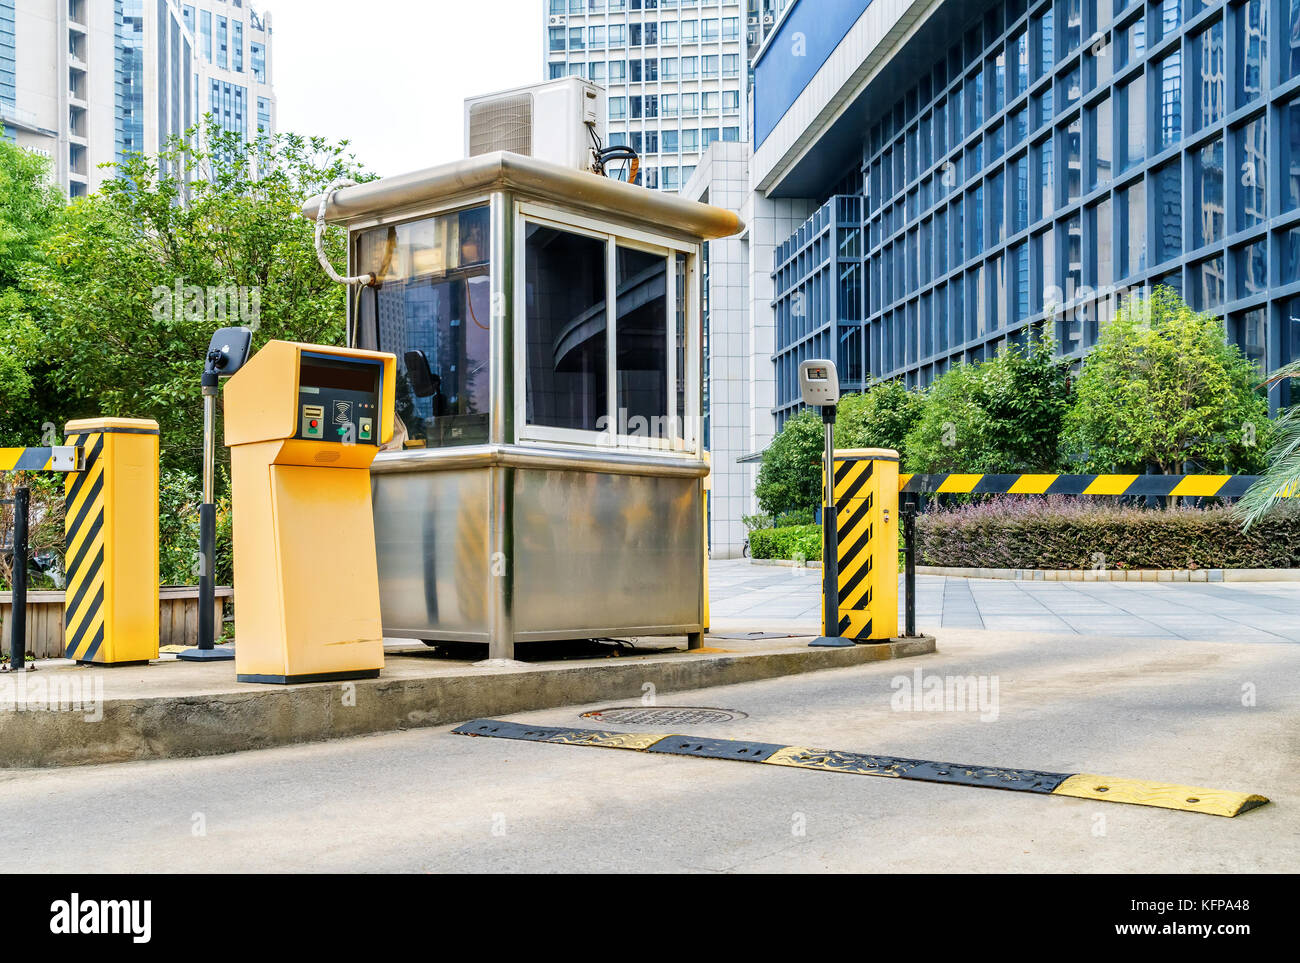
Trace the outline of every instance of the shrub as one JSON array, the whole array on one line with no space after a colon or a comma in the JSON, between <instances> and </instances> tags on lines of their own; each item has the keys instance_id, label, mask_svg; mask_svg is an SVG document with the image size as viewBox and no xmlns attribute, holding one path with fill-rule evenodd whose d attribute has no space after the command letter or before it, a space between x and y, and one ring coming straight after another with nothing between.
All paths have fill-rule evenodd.
<instances>
[{"instance_id":1,"label":"shrub","mask_svg":"<svg viewBox=\"0 0 1300 963\"><path fill-rule=\"evenodd\" d=\"M925 397L922 392L907 388L901 380L879 382L862 393L851 394L842 398L838 406L837 421L834 431L836 448L883 448L896 450L905 455L905 438L921 415Z\"/></svg>"},{"instance_id":2,"label":"shrub","mask_svg":"<svg viewBox=\"0 0 1300 963\"><path fill-rule=\"evenodd\" d=\"M1184 508L1153 510L1065 498L1023 499L1006 497L950 509L934 509L917 519L918 564L961 567L1060 569L1109 568L1113 569L1300 568L1300 507L1290 506L1274 510L1248 532L1243 532L1240 518L1230 507L1222 505L1206 509Z\"/></svg>"},{"instance_id":3,"label":"shrub","mask_svg":"<svg viewBox=\"0 0 1300 963\"><path fill-rule=\"evenodd\" d=\"M821 481L820 465L824 455L824 428L819 414L810 408L789 419L764 452L756 481L755 494L760 510L771 516L802 509L811 510L818 504Z\"/></svg>"},{"instance_id":4,"label":"shrub","mask_svg":"<svg viewBox=\"0 0 1300 963\"><path fill-rule=\"evenodd\" d=\"M768 559L789 559L820 560L822 554L821 535L821 526L811 524L754 530L750 534L750 549L753 558Z\"/></svg>"},{"instance_id":5,"label":"shrub","mask_svg":"<svg viewBox=\"0 0 1300 963\"><path fill-rule=\"evenodd\" d=\"M160 585L193 585L198 584L199 509L202 499L201 481L184 469L164 469L160 476L159 501L159 537ZM232 519L229 495L217 495L216 502L215 582L219 585L231 585L233 577L232 540ZM224 472L218 472L218 489L230 489Z\"/></svg>"},{"instance_id":6,"label":"shrub","mask_svg":"<svg viewBox=\"0 0 1300 963\"><path fill-rule=\"evenodd\" d=\"M28 544L29 548L28 571L28 590L53 589L60 583L64 562L64 520L65 516L64 479L62 475L20 472L0 472L0 545L13 546L14 506L2 501L12 498L16 488L25 486L30 489ZM10 591L12 583L12 557L8 551L0 551L0 591Z\"/></svg>"},{"instance_id":7,"label":"shrub","mask_svg":"<svg viewBox=\"0 0 1300 963\"><path fill-rule=\"evenodd\" d=\"M1011 344L983 363L955 365L938 378L926 393L925 402L906 439L903 459L909 470L924 472L981 472L1054 471L1058 464L1059 439L1072 398L1068 360L1057 358L1051 335L1041 332L1032 336L1027 346Z\"/></svg>"}]
</instances>

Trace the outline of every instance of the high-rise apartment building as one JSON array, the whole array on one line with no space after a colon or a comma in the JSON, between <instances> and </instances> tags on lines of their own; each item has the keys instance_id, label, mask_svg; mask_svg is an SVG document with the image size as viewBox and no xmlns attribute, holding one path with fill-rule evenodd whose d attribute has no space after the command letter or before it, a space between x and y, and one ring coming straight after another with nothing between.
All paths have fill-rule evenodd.
<instances>
[{"instance_id":1,"label":"high-rise apartment building","mask_svg":"<svg viewBox=\"0 0 1300 963\"><path fill-rule=\"evenodd\" d=\"M195 0L191 3L182 3L183 18L194 39L197 65L197 115L211 114L218 125L251 140L261 130L275 131L276 100L272 86L272 31L270 14L261 15L243 0Z\"/></svg>"},{"instance_id":2,"label":"high-rise apartment building","mask_svg":"<svg viewBox=\"0 0 1300 963\"><path fill-rule=\"evenodd\" d=\"M240 0L197 0L193 5L171 0L0 0L0 123L6 138L50 158L56 183L73 199L94 191L112 172L101 167L134 152L154 154L169 137L183 134L210 110L222 124L250 136L260 127L274 128L275 99L270 86L270 24ZM211 44L206 44L202 26L211 21Z\"/></svg>"},{"instance_id":3,"label":"high-rise apartment building","mask_svg":"<svg viewBox=\"0 0 1300 963\"><path fill-rule=\"evenodd\" d=\"M747 5L741 0L543 0L546 79L578 75L608 88L608 144L628 144L641 155L641 185L654 189L677 192L695 170L704 151L715 141L738 142L745 139L746 114Z\"/></svg>"}]
</instances>

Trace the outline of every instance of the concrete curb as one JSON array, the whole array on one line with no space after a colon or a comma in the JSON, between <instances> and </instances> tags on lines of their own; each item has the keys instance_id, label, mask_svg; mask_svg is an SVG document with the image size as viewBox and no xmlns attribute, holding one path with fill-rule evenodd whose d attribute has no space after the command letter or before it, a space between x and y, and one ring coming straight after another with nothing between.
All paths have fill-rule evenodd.
<instances>
[{"instance_id":1,"label":"concrete curb","mask_svg":"<svg viewBox=\"0 0 1300 963\"><path fill-rule=\"evenodd\" d=\"M1300 569L1245 569L1113 570L1055 570L922 566L916 568L917 574L989 579L1051 581L1169 582L1240 582L1263 581L1300 581Z\"/></svg>"},{"instance_id":2,"label":"concrete curb","mask_svg":"<svg viewBox=\"0 0 1300 963\"><path fill-rule=\"evenodd\" d=\"M641 699L646 682L662 693L733 684L931 653L936 650L933 636L845 648L809 648L797 642L765 651L636 656L592 662L449 671L437 666L438 674L419 675L404 665L403 677L291 686L241 686L184 694L104 700L101 720L91 722L79 711L15 711L13 702L1 706L0 729L0 768L34 768L211 755L453 723L559 706ZM174 671L166 665L149 667L150 673ZM344 705L348 686L356 704ZM50 669L37 674L49 677L62 670Z\"/></svg>"}]
</instances>

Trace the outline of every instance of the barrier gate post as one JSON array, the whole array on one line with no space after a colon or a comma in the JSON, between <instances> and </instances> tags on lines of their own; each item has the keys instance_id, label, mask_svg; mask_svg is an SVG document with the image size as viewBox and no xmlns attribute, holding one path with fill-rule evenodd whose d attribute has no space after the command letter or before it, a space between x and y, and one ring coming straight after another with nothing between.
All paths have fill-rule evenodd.
<instances>
[{"instance_id":1,"label":"barrier gate post","mask_svg":"<svg viewBox=\"0 0 1300 963\"><path fill-rule=\"evenodd\" d=\"M859 643L881 642L898 637L898 453L890 449L848 449L835 451L834 492L837 533L837 572L839 635Z\"/></svg>"},{"instance_id":2,"label":"barrier gate post","mask_svg":"<svg viewBox=\"0 0 1300 963\"><path fill-rule=\"evenodd\" d=\"M99 418L68 422L66 444L85 448L84 469L69 474L65 483L66 541L65 657L81 663L108 664L142 663L159 658L159 547L158 524L159 434L157 422L140 419Z\"/></svg>"}]
</instances>

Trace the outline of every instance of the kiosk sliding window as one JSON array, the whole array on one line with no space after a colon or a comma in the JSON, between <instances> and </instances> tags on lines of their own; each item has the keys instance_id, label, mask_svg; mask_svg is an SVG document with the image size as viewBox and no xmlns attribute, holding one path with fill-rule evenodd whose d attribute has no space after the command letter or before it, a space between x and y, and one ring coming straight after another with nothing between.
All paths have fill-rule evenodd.
<instances>
[{"instance_id":1,"label":"kiosk sliding window","mask_svg":"<svg viewBox=\"0 0 1300 963\"><path fill-rule=\"evenodd\" d=\"M406 447L446 447L487 443L490 400L490 349L489 208L485 206L360 231L354 252L355 273L375 272L377 285L362 288L354 316L355 347L394 353L396 357L396 437L405 429Z\"/></svg>"},{"instance_id":2,"label":"kiosk sliding window","mask_svg":"<svg viewBox=\"0 0 1300 963\"><path fill-rule=\"evenodd\" d=\"M524 281L524 416L521 437L536 440L682 450L692 442L685 428L691 379L686 254L608 234L525 220Z\"/></svg>"}]
</instances>

